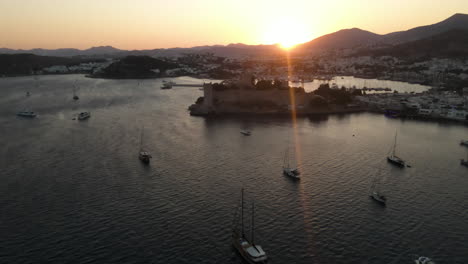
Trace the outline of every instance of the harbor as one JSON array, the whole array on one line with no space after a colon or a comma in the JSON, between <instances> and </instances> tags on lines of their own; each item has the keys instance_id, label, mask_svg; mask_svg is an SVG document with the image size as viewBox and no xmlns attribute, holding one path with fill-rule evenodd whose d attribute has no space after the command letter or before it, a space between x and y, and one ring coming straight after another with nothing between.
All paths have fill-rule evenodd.
<instances>
[{"instance_id":1,"label":"harbor","mask_svg":"<svg viewBox=\"0 0 468 264\"><path fill-rule=\"evenodd\" d=\"M460 159L467 159L467 148L460 142L467 139L467 127L456 123L443 124L386 117L382 114L366 112L342 115L316 116L299 116L294 123L290 118L274 116L222 116L203 118L190 116L186 107L204 93L196 88L161 90L162 80L122 80L91 79L80 75L43 76L36 91L30 77L4 78L0 80L0 124L5 133L0 140L5 158L0 161L2 168L0 194L3 209L1 250L3 263L19 263L40 259L49 263L63 263L92 256L94 261L140 263L150 259L156 263L239 263L241 259L232 247L231 235L232 223L242 186L245 190L246 211L245 230L250 233L250 202L255 200L255 243L260 245L272 263L362 263L412 262L420 256L427 256L439 263L467 262L465 242L468 219L465 213L468 180L466 167L460 164ZM395 131L398 131L396 154L412 167L403 169L388 163L387 158L395 143ZM39 115L33 119L18 118L14 115L24 100ZM386 197L385 208L368 196L375 178L376 189ZM300 181L284 176L283 169L287 164L300 170ZM166 79L175 83L196 84L210 81L182 77ZM141 148L153 155L148 165L137 159ZM81 122L71 120L76 114L87 110L93 116ZM78 101L73 100L71 88L75 82L80 86ZM25 89L30 89L31 95L25 99ZM248 137L239 131L251 132ZM284 155L287 147L291 155Z\"/></svg>"}]
</instances>

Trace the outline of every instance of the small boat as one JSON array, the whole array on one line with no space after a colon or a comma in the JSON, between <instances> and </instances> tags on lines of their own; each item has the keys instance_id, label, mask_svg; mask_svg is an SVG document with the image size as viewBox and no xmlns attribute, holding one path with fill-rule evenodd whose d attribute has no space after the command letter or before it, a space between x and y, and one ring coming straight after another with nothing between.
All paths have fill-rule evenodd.
<instances>
[{"instance_id":1,"label":"small boat","mask_svg":"<svg viewBox=\"0 0 468 264\"><path fill-rule=\"evenodd\" d=\"M405 167L405 161L396 155L397 138L397 134L395 134L395 139L394 144L392 148L391 154L388 156L387 157L387 161L390 162L390 163L400 167L403 168Z\"/></svg>"},{"instance_id":2,"label":"small boat","mask_svg":"<svg viewBox=\"0 0 468 264\"><path fill-rule=\"evenodd\" d=\"M252 202L252 212L251 219L252 223L251 228L251 237L250 242L247 238L244 232L244 192L242 188L241 197L241 227L239 231L237 223L237 211L235 218L235 225L233 226L231 239L234 247L243 259L248 263L252 264L267 263L268 259L267 255L263 249L260 245L256 245L254 241L254 205Z\"/></svg>"},{"instance_id":3,"label":"small boat","mask_svg":"<svg viewBox=\"0 0 468 264\"><path fill-rule=\"evenodd\" d=\"M251 134L251 132L247 130L241 130L240 133L246 136L250 136Z\"/></svg>"},{"instance_id":4,"label":"small boat","mask_svg":"<svg viewBox=\"0 0 468 264\"><path fill-rule=\"evenodd\" d=\"M467 146L468 148L468 140L461 140L460 145L465 146Z\"/></svg>"},{"instance_id":5,"label":"small boat","mask_svg":"<svg viewBox=\"0 0 468 264\"><path fill-rule=\"evenodd\" d=\"M294 179L300 179L300 171L296 168L291 168L289 160L289 150L288 148L285 152L285 156L283 162L283 175L286 176L290 177Z\"/></svg>"},{"instance_id":6,"label":"small boat","mask_svg":"<svg viewBox=\"0 0 468 264\"><path fill-rule=\"evenodd\" d=\"M380 203L384 206L386 205L386 197L382 195L375 191L371 193L370 197L374 200Z\"/></svg>"},{"instance_id":7,"label":"small boat","mask_svg":"<svg viewBox=\"0 0 468 264\"><path fill-rule=\"evenodd\" d=\"M431 260L431 259L427 257L422 256L417 259L415 261L416 264L435 264L435 262Z\"/></svg>"},{"instance_id":8,"label":"small boat","mask_svg":"<svg viewBox=\"0 0 468 264\"><path fill-rule=\"evenodd\" d=\"M79 119L77 120L84 120L90 118L91 115L90 112L81 112L82 113L79 113L77 118Z\"/></svg>"},{"instance_id":9,"label":"small boat","mask_svg":"<svg viewBox=\"0 0 468 264\"><path fill-rule=\"evenodd\" d=\"M370 192L369 196L375 201L379 203L384 206L386 205L386 201L387 201L386 197L380 193L379 194L378 188L379 190L380 177L376 175L373 180L371 185Z\"/></svg>"},{"instance_id":10,"label":"small boat","mask_svg":"<svg viewBox=\"0 0 468 264\"><path fill-rule=\"evenodd\" d=\"M149 152L144 151L140 151L139 154L139 158L142 162L147 164L150 163L150 160L152 157Z\"/></svg>"},{"instance_id":11,"label":"small boat","mask_svg":"<svg viewBox=\"0 0 468 264\"><path fill-rule=\"evenodd\" d=\"M26 93L26 96L30 97L28 96L30 96L30 92L28 90Z\"/></svg>"},{"instance_id":12,"label":"small boat","mask_svg":"<svg viewBox=\"0 0 468 264\"><path fill-rule=\"evenodd\" d=\"M76 95L76 90L77 88L75 83L73 86L73 98L72 96L73 100L77 101L75 100L79 100L79 98L77 94Z\"/></svg>"},{"instance_id":13,"label":"small boat","mask_svg":"<svg viewBox=\"0 0 468 264\"><path fill-rule=\"evenodd\" d=\"M461 159L461 165L468 167L468 160Z\"/></svg>"},{"instance_id":14,"label":"small boat","mask_svg":"<svg viewBox=\"0 0 468 264\"><path fill-rule=\"evenodd\" d=\"M462 166L464 166L468 167L468 152L467 155L467 160L461 159L461 161L460 161Z\"/></svg>"},{"instance_id":15,"label":"small boat","mask_svg":"<svg viewBox=\"0 0 468 264\"><path fill-rule=\"evenodd\" d=\"M36 117L36 113L32 111L21 111L17 113L17 116L32 118Z\"/></svg>"},{"instance_id":16,"label":"small boat","mask_svg":"<svg viewBox=\"0 0 468 264\"><path fill-rule=\"evenodd\" d=\"M140 137L140 145L139 158L143 163L148 164L150 163L150 159L152 158L151 154L148 152L143 150L143 128Z\"/></svg>"},{"instance_id":17,"label":"small boat","mask_svg":"<svg viewBox=\"0 0 468 264\"><path fill-rule=\"evenodd\" d=\"M163 80L163 86L162 84L161 89L171 89L175 83L170 81L167 81Z\"/></svg>"}]
</instances>

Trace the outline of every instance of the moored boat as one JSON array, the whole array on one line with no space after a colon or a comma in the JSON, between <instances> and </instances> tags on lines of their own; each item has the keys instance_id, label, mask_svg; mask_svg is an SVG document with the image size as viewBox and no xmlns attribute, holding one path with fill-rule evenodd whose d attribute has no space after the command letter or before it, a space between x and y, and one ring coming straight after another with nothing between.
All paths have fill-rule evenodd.
<instances>
[{"instance_id":1,"label":"moored boat","mask_svg":"<svg viewBox=\"0 0 468 264\"><path fill-rule=\"evenodd\" d=\"M17 113L17 116L32 118L36 117L36 113L32 111L21 111Z\"/></svg>"},{"instance_id":2,"label":"moored boat","mask_svg":"<svg viewBox=\"0 0 468 264\"><path fill-rule=\"evenodd\" d=\"M256 245L254 241L254 205L252 202L252 214L251 237L250 242L247 238L244 232L244 213L243 215L244 207L244 198L243 200L244 192L242 188L241 197L241 228L242 229L238 230L237 221L232 230L232 237L231 235L232 244L237 251L244 260L248 263L252 264L267 263L268 259L266 253L260 245ZM238 220L236 214L236 220Z\"/></svg>"},{"instance_id":3,"label":"moored boat","mask_svg":"<svg viewBox=\"0 0 468 264\"><path fill-rule=\"evenodd\" d=\"M76 93L77 88L76 84L76 80L75 83L73 86L73 98L72 96L73 100L77 101L75 100L79 100L79 97Z\"/></svg>"},{"instance_id":4,"label":"moored boat","mask_svg":"<svg viewBox=\"0 0 468 264\"><path fill-rule=\"evenodd\" d=\"M391 154L388 156L387 157L387 161L390 162L390 163L403 168L407 165L406 164L404 160L396 155L397 139L397 134L396 132L395 137L394 144L392 148Z\"/></svg>"},{"instance_id":5,"label":"moored boat","mask_svg":"<svg viewBox=\"0 0 468 264\"><path fill-rule=\"evenodd\" d=\"M468 148L468 140L461 140L460 145L465 146L467 146Z\"/></svg>"},{"instance_id":6,"label":"moored boat","mask_svg":"<svg viewBox=\"0 0 468 264\"><path fill-rule=\"evenodd\" d=\"M240 133L246 136L250 136L251 134L251 132L247 130L241 130Z\"/></svg>"},{"instance_id":7,"label":"moored boat","mask_svg":"<svg viewBox=\"0 0 468 264\"><path fill-rule=\"evenodd\" d=\"M464 166L468 167L468 151L467 153L467 159L465 160L463 159L462 158L460 162L462 166Z\"/></svg>"},{"instance_id":8,"label":"moored boat","mask_svg":"<svg viewBox=\"0 0 468 264\"><path fill-rule=\"evenodd\" d=\"M415 260L415 263L418 264L435 264L435 262L429 258L428 257L420 256L419 258Z\"/></svg>"},{"instance_id":9,"label":"moored boat","mask_svg":"<svg viewBox=\"0 0 468 264\"><path fill-rule=\"evenodd\" d=\"M175 83L170 81L167 81L163 80L163 86L162 84L161 89L171 89Z\"/></svg>"},{"instance_id":10,"label":"moored boat","mask_svg":"<svg viewBox=\"0 0 468 264\"><path fill-rule=\"evenodd\" d=\"M371 184L369 197L375 201L384 206L386 205L387 198L382 194L379 192L380 182L381 178L379 174L376 174L373 179Z\"/></svg>"},{"instance_id":11,"label":"moored boat","mask_svg":"<svg viewBox=\"0 0 468 264\"><path fill-rule=\"evenodd\" d=\"M143 163L147 163L147 165L150 161L150 160L152 157L149 152L144 151L140 151L139 154L139 158Z\"/></svg>"},{"instance_id":12,"label":"moored boat","mask_svg":"<svg viewBox=\"0 0 468 264\"><path fill-rule=\"evenodd\" d=\"M292 168L290 165L289 154L289 150L288 148L285 152L285 154L283 162L283 175L295 179L300 179L300 171L297 169L299 168Z\"/></svg>"},{"instance_id":13,"label":"moored boat","mask_svg":"<svg viewBox=\"0 0 468 264\"><path fill-rule=\"evenodd\" d=\"M77 120L84 120L90 118L91 116L90 112L81 112L82 113L79 113L77 118L79 119Z\"/></svg>"},{"instance_id":14,"label":"moored boat","mask_svg":"<svg viewBox=\"0 0 468 264\"><path fill-rule=\"evenodd\" d=\"M370 195L371 198L376 201L380 203L385 206L386 204L386 198L385 196L380 194L376 191L373 191Z\"/></svg>"},{"instance_id":15,"label":"moored boat","mask_svg":"<svg viewBox=\"0 0 468 264\"><path fill-rule=\"evenodd\" d=\"M150 159L152 158L151 154L143 149L143 135L144 129L143 127L141 132L140 139L140 145L139 158L143 163L148 164L150 163Z\"/></svg>"}]
</instances>

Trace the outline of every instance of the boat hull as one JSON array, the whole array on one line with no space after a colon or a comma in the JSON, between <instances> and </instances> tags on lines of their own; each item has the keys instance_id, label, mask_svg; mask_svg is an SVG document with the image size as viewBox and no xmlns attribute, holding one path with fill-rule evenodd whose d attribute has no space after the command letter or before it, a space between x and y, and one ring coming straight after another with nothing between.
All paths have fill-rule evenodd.
<instances>
[{"instance_id":1,"label":"boat hull","mask_svg":"<svg viewBox=\"0 0 468 264\"><path fill-rule=\"evenodd\" d=\"M283 174L284 176L289 177L293 179L299 180L300 178L300 173L297 169L283 168Z\"/></svg>"},{"instance_id":2,"label":"boat hull","mask_svg":"<svg viewBox=\"0 0 468 264\"><path fill-rule=\"evenodd\" d=\"M140 157L139 156L140 161L145 164L149 164L150 162L150 158Z\"/></svg>"},{"instance_id":3,"label":"boat hull","mask_svg":"<svg viewBox=\"0 0 468 264\"><path fill-rule=\"evenodd\" d=\"M461 165L468 167L468 160L466 160L466 161L462 159L461 162L460 160Z\"/></svg>"},{"instance_id":4,"label":"boat hull","mask_svg":"<svg viewBox=\"0 0 468 264\"><path fill-rule=\"evenodd\" d=\"M144 151L139 153L139 157L140 161L146 164L149 164L150 163L151 155L147 152Z\"/></svg>"},{"instance_id":5,"label":"boat hull","mask_svg":"<svg viewBox=\"0 0 468 264\"><path fill-rule=\"evenodd\" d=\"M20 117L31 118L35 118L36 116L36 114L18 114L16 115Z\"/></svg>"},{"instance_id":6,"label":"boat hull","mask_svg":"<svg viewBox=\"0 0 468 264\"><path fill-rule=\"evenodd\" d=\"M397 166L403 168L405 167L405 163L402 161L394 159L390 157L387 157L387 161L392 164Z\"/></svg>"},{"instance_id":7,"label":"boat hull","mask_svg":"<svg viewBox=\"0 0 468 264\"><path fill-rule=\"evenodd\" d=\"M291 172L289 172L283 171L283 175L287 177L291 178L295 180L299 180L300 178L300 176L298 175L296 175Z\"/></svg>"},{"instance_id":8,"label":"boat hull","mask_svg":"<svg viewBox=\"0 0 468 264\"><path fill-rule=\"evenodd\" d=\"M250 264L264 264L268 263L268 259L263 260L259 260L257 261L253 259L249 256L247 252L245 252L245 251L240 243L241 238L240 238L236 232L233 232L232 237L232 244L235 249L236 249L237 253L241 256L244 261Z\"/></svg>"},{"instance_id":9,"label":"boat hull","mask_svg":"<svg viewBox=\"0 0 468 264\"><path fill-rule=\"evenodd\" d=\"M370 199L371 198L378 203L383 206L386 206L386 201L374 195L370 195Z\"/></svg>"},{"instance_id":10,"label":"boat hull","mask_svg":"<svg viewBox=\"0 0 468 264\"><path fill-rule=\"evenodd\" d=\"M85 120L91 117L90 113L88 112L82 112L84 113L80 113L78 116L78 120Z\"/></svg>"}]
</instances>

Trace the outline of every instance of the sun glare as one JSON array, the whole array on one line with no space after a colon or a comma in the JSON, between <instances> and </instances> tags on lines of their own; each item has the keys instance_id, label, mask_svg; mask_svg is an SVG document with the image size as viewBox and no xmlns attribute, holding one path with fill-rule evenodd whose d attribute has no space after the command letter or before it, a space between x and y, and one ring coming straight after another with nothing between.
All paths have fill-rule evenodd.
<instances>
[{"instance_id":1,"label":"sun glare","mask_svg":"<svg viewBox=\"0 0 468 264\"><path fill-rule=\"evenodd\" d=\"M284 49L290 49L297 45L301 43L306 42L312 39L310 34L308 30L304 27L304 25L293 19L285 19L277 20L269 24L265 36L265 43L278 44Z\"/></svg>"}]
</instances>

